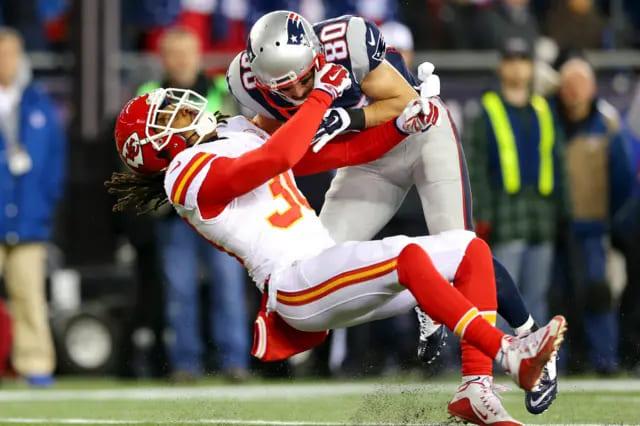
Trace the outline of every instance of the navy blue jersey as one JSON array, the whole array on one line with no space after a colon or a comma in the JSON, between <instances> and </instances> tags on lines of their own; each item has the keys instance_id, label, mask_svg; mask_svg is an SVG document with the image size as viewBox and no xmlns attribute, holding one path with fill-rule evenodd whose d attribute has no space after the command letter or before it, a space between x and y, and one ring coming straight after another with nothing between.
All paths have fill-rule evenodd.
<instances>
[{"instance_id":1,"label":"navy blue jersey","mask_svg":"<svg viewBox=\"0 0 640 426\"><path fill-rule=\"evenodd\" d=\"M417 86L416 79L407 68L401 56L395 49L386 47L383 37L376 25L359 17L348 15L319 22L313 26L314 30L323 46L326 61L343 65L350 73L353 85L334 101L333 107L353 108L367 105L369 101L360 88L360 84L367 74L377 67L385 60L395 67L411 86ZM277 94L257 87L246 53L241 51L232 61L227 72L227 80L230 91L240 104L264 116L284 121L294 114L299 106L292 103Z\"/></svg>"}]
</instances>

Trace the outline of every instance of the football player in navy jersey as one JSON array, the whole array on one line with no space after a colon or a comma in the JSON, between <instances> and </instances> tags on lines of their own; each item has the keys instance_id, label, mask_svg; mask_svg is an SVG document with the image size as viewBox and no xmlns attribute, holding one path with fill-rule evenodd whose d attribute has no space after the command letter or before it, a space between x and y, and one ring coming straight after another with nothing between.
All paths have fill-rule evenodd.
<instances>
[{"instance_id":1,"label":"football player in navy jersey","mask_svg":"<svg viewBox=\"0 0 640 426\"><path fill-rule=\"evenodd\" d=\"M318 150L340 133L359 130L380 124L399 114L408 101L417 97L418 82L408 69L397 51L387 47L377 26L360 17L348 15L323 21L312 25L295 12L278 11L263 15L252 27L245 51L238 54L229 66L227 77L230 90L239 102L256 113L254 123L271 133L293 115L312 89L314 72L326 62L338 63L346 67L354 84L332 104L314 138L314 150ZM453 229L472 229L471 197L464 154L456 129L445 107L437 99L441 122L427 132L409 136L410 140L395 148L379 159L367 164L339 169L327 194L320 218L336 241L371 239L394 215L412 185L416 185L422 204L428 231L434 234ZM518 333L527 333L536 327L526 309L512 279L502 265L494 261L498 288L498 311ZM420 325L419 357L428 362L437 356L444 337L444 329L418 310ZM527 393L527 399L545 400L536 407L548 408L556 395L556 379L540 381L547 386ZM493 391L490 384L480 381L470 381L462 393L481 411L481 394Z\"/></svg>"}]
</instances>

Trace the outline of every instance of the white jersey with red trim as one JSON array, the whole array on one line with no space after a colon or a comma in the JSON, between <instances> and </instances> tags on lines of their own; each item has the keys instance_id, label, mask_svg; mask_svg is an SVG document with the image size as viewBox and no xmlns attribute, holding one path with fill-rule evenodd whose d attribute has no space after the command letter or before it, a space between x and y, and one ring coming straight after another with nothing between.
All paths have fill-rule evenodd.
<instances>
[{"instance_id":1,"label":"white jersey with red trim","mask_svg":"<svg viewBox=\"0 0 640 426\"><path fill-rule=\"evenodd\" d=\"M165 178L165 191L179 215L189 222L199 234L218 247L236 257L243 263L258 286L262 290L269 275L291 264L295 261L315 255L335 243L297 187L291 171L279 175L249 192L234 199L213 219L203 219L197 200L199 192L206 175L212 169L215 173L216 159L222 157L235 158L262 145L269 136L243 117L234 117L225 125L219 126L218 133L222 139L187 149L176 156L169 165Z\"/></svg>"}]
</instances>

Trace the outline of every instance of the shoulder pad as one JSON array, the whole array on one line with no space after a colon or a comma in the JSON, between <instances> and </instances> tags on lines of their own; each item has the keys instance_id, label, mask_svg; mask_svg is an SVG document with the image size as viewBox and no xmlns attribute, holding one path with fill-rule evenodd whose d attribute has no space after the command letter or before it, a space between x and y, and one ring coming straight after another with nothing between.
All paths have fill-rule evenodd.
<instances>
[{"instance_id":1,"label":"shoulder pad","mask_svg":"<svg viewBox=\"0 0 640 426\"><path fill-rule=\"evenodd\" d=\"M257 91L255 77L252 72L245 51L242 51L234 58L230 64L226 75L229 91L241 105L263 116L274 119L275 117L265 108L251 96L251 91Z\"/></svg>"},{"instance_id":2,"label":"shoulder pad","mask_svg":"<svg viewBox=\"0 0 640 426\"><path fill-rule=\"evenodd\" d=\"M383 36L376 25L359 17L352 17L349 21L346 37L351 59L352 71L358 82L362 81L366 75L382 63L385 57L386 45Z\"/></svg>"},{"instance_id":3,"label":"shoulder pad","mask_svg":"<svg viewBox=\"0 0 640 426\"><path fill-rule=\"evenodd\" d=\"M207 167L217 155L200 150L196 148L187 149L178 154L171 162L165 174L164 185L167 196L172 205L179 205L188 209L196 208L197 190L201 184L204 177L203 171L207 170Z\"/></svg>"}]
</instances>

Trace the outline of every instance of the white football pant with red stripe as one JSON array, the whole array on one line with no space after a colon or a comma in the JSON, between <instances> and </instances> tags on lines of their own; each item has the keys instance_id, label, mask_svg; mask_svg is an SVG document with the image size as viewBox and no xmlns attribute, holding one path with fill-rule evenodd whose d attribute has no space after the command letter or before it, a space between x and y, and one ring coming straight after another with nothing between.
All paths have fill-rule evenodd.
<instances>
[{"instance_id":1,"label":"white football pant with red stripe","mask_svg":"<svg viewBox=\"0 0 640 426\"><path fill-rule=\"evenodd\" d=\"M359 242L353 241L339 244L325 250L318 255L299 261L277 274L272 275L269 282L270 292L276 291L277 299L276 311L292 327L305 331L318 331L351 326L375 320L391 317L411 310L417 303L412 294L404 287L399 284L396 270L397 256L410 243L418 244L428 254L439 273L449 281L453 280L467 248L476 235L470 231L456 230L442 233L438 235L413 238L402 236L391 237L382 240Z\"/></svg>"}]
</instances>

